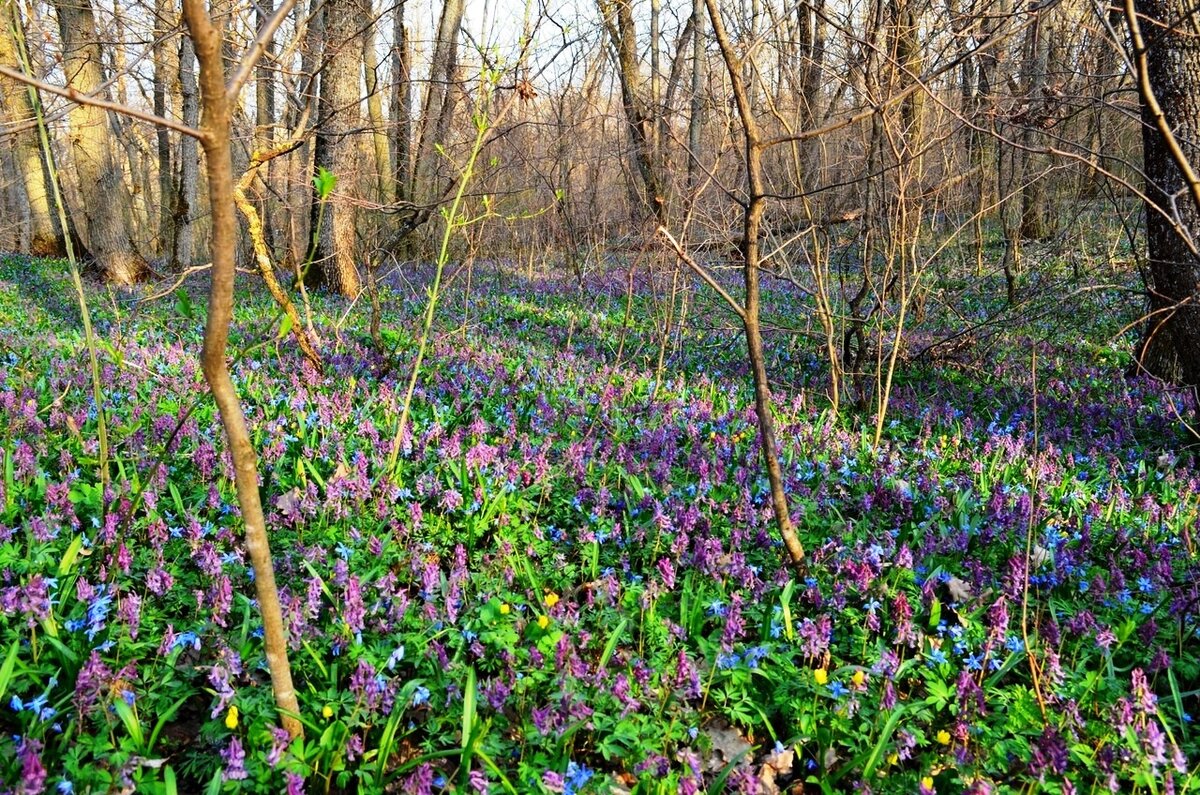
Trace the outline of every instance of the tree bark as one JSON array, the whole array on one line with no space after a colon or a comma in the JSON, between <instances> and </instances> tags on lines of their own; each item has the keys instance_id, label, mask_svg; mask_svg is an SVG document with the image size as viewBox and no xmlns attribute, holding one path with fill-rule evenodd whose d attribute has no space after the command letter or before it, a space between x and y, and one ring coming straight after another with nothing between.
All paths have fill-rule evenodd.
<instances>
[{"instance_id":1,"label":"tree bark","mask_svg":"<svg viewBox=\"0 0 1200 795\"><path fill-rule=\"evenodd\" d=\"M351 192L356 161L357 144L354 134L361 124L360 108L361 96L360 85L362 42L362 6L359 0L327 0L324 7L325 23L325 42L316 127L315 167L328 169L338 177L341 193ZM352 205L333 197L321 214L318 203L314 202L313 223L320 219L322 227L318 232L315 267L310 272L314 283L329 286L348 298L358 296L360 281L356 264L355 211Z\"/></svg>"},{"instance_id":2,"label":"tree bark","mask_svg":"<svg viewBox=\"0 0 1200 795\"><path fill-rule=\"evenodd\" d=\"M639 93L640 76L635 24L630 0L600 0L600 6L608 34L617 56L618 75L626 124L633 146L635 162L638 170L645 201L658 224L666 221L666 198L661 178L656 167L653 145L655 121Z\"/></svg>"},{"instance_id":3,"label":"tree bark","mask_svg":"<svg viewBox=\"0 0 1200 795\"><path fill-rule=\"evenodd\" d=\"M125 285L136 283L147 275L146 264L134 249L131 233L132 201L115 154L117 142L113 140L108 111L92 106L73 103L68 113L72 162L82 200L79 210L86 226L86 242L90 253L107 279L113 283ZM63 51L63 70L68 85L80 94L91 95L104 89L102 52L97 34L91 0L55 0Z\"/></svg>"},{"instance_id":4,"label":"tree bark","mask_svg":"<svg viewBox=\"0 0 1200 795\"><path fill-rule=\"evenodd\" d=\"M742 76L742 67L725 30L716 0L705 0L714 33L721 51L731 83L742 126L747 183L747 196L743 206L743 239L741 243L745 297L742 316L755 397L755 406L759 429L759 439L770 488L772 506L779 532L791 563L798 568L803 568L805 553L792 522L778 457L771 395L766 368L760 327L759 244L763 214L766 208L766 189L762 172L762 145L749 94Z\"/></svg>"},{"instance_id":5,"label":"tree bark","mask_svg":"<svg viewBox=\"0 0 1200 795\"><path fill-rule=\"evenodd\" d=\"M376 46L375 25L373 21L367 28L363 36L363 47L362 58L368 117L375 160L375 181L377 189L377 201L381 203L390 203L394 190L389 143L382 108L382 90L379 75L379 62ZM372 0L363 0L367 19L375 19Z\"/></svg>"},{"instance_id":6,"label":"tree bark","mask_svg":"<svg viewBox=\"0 0 1200 795\"><path fill-rule=\"evenodd\" d=\"M390 100L390 114L393 127L394 142L392 148L395 172L394 183L396 201L407 201L411 198L413 121L412 114L411 73L412 55L408 29L405 16L406 0L398 0L393 13L393 46L391 58L391 72L392 92Z\"/></svg>"},{"instance_id":7,"label":"tree bark","mask_svg":"<svg viewBox=\"0 0 1200 795\"><path fill-rule=\"evenodd\" d=\"M442 190L438 176L439 167L443 159L435 147L445 144L456 98L457 45L464 9L463 0L444 0L423 110L420 141L418 146L412 195L418 204L428 204L441 198Z\"/></svg>"},{"instance_id":8,"label":"tree bark","mask_svg":"<svg viewBox=\"0 0 1200 795\"><path fill-rule=\"evenodd\" d=\"M189 265L194 262L196 249L195 232L198 205L199 159L196 139L184 136L180 144L178 188L172 210L175 229L174 247L172 257L172 265ZM195 47L190 37L183 36L179 48L179 75L182 123L194 128L199 126L199 97L195 71L196 65Z\"/></svg>"},{"instance_id":9,"label":"tree bark","mask_svg":"<svg viewBox=\"0 0 1200 795\"><path fill-rule=\"evenodd\" d=\"M295 738L303 733L287 652L287 641L259 492L257 458L226 360L229 326L232 318L235 259L238 232L234 208L231 139L232 115L230 98L226 94L220 30L213 27L202 0L183 0L184 16L199 58L204 111L202 128L212 217L212 267L209 303L202 354L202 368L220 412L235 470L235 483L245 531L245 544L254 570L256 594L264 626L264 647L281 724Z\"/></svg>"},{"instance_id":10,"label":"tree bark","mask_svg":"<svg viewBox=\"0 0 1200 795\"><path fill-rule=\"evenodd\" d=\"M3 118L8 124L26 126L13 134L14 158L28 209L30 252L37 256L58 257L66 254L63 234L51 205L48 177L38 139L37 128L30 123L35 117L35 89L0 77L0 97L3 101ZM17 71L24 71L16 40L22 29L15 0L0 0L0 63Z\"/></svg>"},{"instance_id":11,"label":"tree bark","mask_svg":"<svg viewBox=\"0 0 1200 795\"><path fill-rule=\"evenodd\" d=\"M166 118L168 114L170 87L178 78L178 54L170 44L167 32L174 28L175 14L173 5L166 0L154 0L154 44L152 50L154 67L153 92L153 106L155 115ZM174 208L177 202L171 144L169 130L160 126L156 131L158 191L159 197L159 229L156 242L156 254L172 260L174 252L175 223Z\"/></svg>"},{"instance_id":12,"label":"tree bark","mask_svg":"<svg viewBox=\"0 0 1200 795\"><path fill-rule=\"evenodd\" d=\"M689 152L688 163L688 191L694 190L698 183L699 175L699 163L703 126L704 99L703 93L705 50L704 42L705 26L704 0L693 0L692 15L692 28L693 32L691 66L691 94L689 114L688 141Z\"/></svg>"},{"instance_id":13,"label":"tree bark","mask_svg":"<svg viewBox=\"0 0 1200 795\"><path fill-rule=\"evenodd\" d=\"M1193 252L1200 229L1200 185L1194 167L1200 163L1200 44L1192 29L1193 8L1187 0L1127 0L1126 9L1138 75L1143 119L1143 166L1145 181L1148 255L1151 278L1151 315L1146 333L1150 344L1143 344L1143 351L1154 351L1154 340L1165 336L1173 345L1182 382L1195 387L1200 384L1200 258ZM1174 369L1169 357L1157 356L1163 371ZM1161 371L1155 374L1169 376L1173 373Z\"/></svg>"},{"instance_id":14,"label":"tree bark","mask_svg":"<svg viewBox=\"0 0 1200 795\"><path fill-rule=\"evenodd\" d=\"M1018 174L1022 180L1021 195L1021 211L1019 233L1023 239L1042 240L1049 236L1050 228L1046 203L1046 182L1045 173L1049 163L1046 156L1028 150L1043 146L1040 126L1043 115L1049 58L1049 42L1053 37L1053 31L1042 17L1043 11L1038 9L1026 35L1025 50L1024 98L1026 110L1022 126L1021 142L1028 149L1020 153L1021 167Z\"/></svg>"},{"instance_id":15,"label":"tree bark","mask_svg":"<svg viewBox=\"0 0 1200 795\"><path fill-rule=\"evenodd\" d=\"M275 93L275 73L269 62L275 50L273 37L265 43L264 57L260 58L255 77L256 103L255 136L255 151L264 153L273 147L276 121ZM260 240L252 240L256 256L260 242L270 250L274 248L275 227L270 188L275 167L272 159L268 159L255 169L257 177L251 188L258 211L260 223ZM256 0L258 29L266 25L273 16L275 0Z\"/></svg>"}]
</instances>

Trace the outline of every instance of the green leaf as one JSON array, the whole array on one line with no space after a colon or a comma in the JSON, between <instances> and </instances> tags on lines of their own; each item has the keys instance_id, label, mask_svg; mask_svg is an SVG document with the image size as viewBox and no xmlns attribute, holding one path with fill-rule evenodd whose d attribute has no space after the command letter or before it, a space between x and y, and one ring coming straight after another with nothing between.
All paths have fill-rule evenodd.
<instances>
[{"instance_id":1,"label":"green leaf","mask_svg":"<svg viewBox=\"0 0 1200 795\"><path fill-rule=\"evenodd\" d=\"M476 716L477 682L477 675L473 666L468 668L467 684L463 694L462 741L461 747L466 753L470 744ZM464 767L467 761L464 753Z\"/></svg>"},{"instance_id":2,"label":"green leaf","mask_svg":"<svg viewBox=\"0 0 1200 795\"><path fill-rule=\"evenodd\" d=\"M277 338L281 339L287 336L291 331L293 327L293 320L290 314L285 313L280 322L279 329L277 333Z\"/></svg>"},{"instance_id":3,"label":"green leaf","mask_svg":"<svg viewBox=\"0 0 1200 795\"><path fill-rule=\"evenodd\" d=\"M604 671L615 650L615 648L628 623L628 619L622 619L615 630L610 637L606 644L596 670L600 672Z\"/></svg>"},{"instance_id":4,"label":"green leaf","mask_svg":"<svg viewBox=\"0 0 1200 795\"><path fill-rule=\"evenodd\" d=\"M795 641L795 633L793 620L790 603L795 584L795 580L789 579L782 592L780 599L784 621L785 637L790 641Z\"/></svg>"},{"instance_id":5,"label":"green leaf","mask_svg":"<svg viewBox=\"0 0 1200 795\"><path fill-rule=\"evenodd\" d=\"M6 694L8 685L10 683L17 659L20 643L19 638L12 645L0 669L0 701Z\"/></svg>"},{"instance_id":6,"label":"green leaf","mask_svg":"<svg viewBox=\"0 0 1200 795\"><path fill-rule=\"evenodd\" d=\"M67 575L78 556L83 544L84 536L81 534L76 536L68 547L61 560L58 567L58 576L63 577Z\"/></svg>"},{"instance_id":7,"label":"green leaf","mask_svg":"<svg viewBox=\"0 0 1200 795\"><path fill-rule=\"evenodd\" d=\"M864 781L868 780L878 762L884 748L898 724L904 712L904 706L898 706L892 712L868 758L862 769L862 777Z\"/></svg>"},{"instance_id":8,"label":"green leaf","mask_svg":"<svg viewBox=\"0 0 1200 795\"><path fill-rule=\"evenodd\" d=\"M130 736L140 751L144 746L144 736L140 722L132 708L122 697L118 696L113 702L113 709L121 720Z\"/></svg>"},{"instance_id":9,"label":"green leaf","mask_svg":"<svg viewBox=\"0 0 1200 795\"><path fill-rule=\"evenodd\" d=\"M319 199L322 201L326 200L331 194L336 186L337 178L331 171L324 167L319 167L317 173L313 178L313 184Z\"/></svg>"},{"instance_id":10,"label":"green leaf","mask_svg":"<svg viewBox=\"0 0 1200 795\"><path fill-rule=\"evenodd\" d=\"M184 289L180 288L176 293L176 297L175 308L177 313L190 320L195 320L195 311L189 295Z\"/></svg>"}]
</instances>

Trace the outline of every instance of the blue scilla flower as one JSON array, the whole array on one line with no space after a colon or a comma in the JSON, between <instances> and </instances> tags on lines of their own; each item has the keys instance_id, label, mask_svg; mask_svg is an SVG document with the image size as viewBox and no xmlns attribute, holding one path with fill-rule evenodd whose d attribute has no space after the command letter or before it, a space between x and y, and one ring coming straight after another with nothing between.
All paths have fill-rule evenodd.
<instances>
[{"instance_id":1,"label":"blue scilla flower","mask_svg":"<svg viewBox=\"0 0 1200 795\"><path fill-rule=\"evenodd\" d=\"M200 637L194 632L188 631L176 635L170 650L187 646L191 646L195 650L199 650L201 647Z\"/></svg>"},{"instance_id":2,"label":"blue scilla flower","mask_svg":"<svg viewBox=\"0 0 1200 795\"><path fill-rule=\"evenodd\" d=\"M830 694L834 697L839 699L849 693L849 691L840 681L834 680L829 686Z\"/></svg>"},{"instance_id":3,"label":"blue scilla flower","mask_svg":"<svg viewBox=\"0 0 1200 795\"><path fill-rule=\"evenodd\" d=\"M568 764L563 783L563 795L574 795L581 790L594 775L593 771L584 765L581 765L571 760Z\"/></svg>"},{"instance_id":4,"label":"blue scilla flower","mask_svg":"<svg viewBox=\"0 0 1200 795\"><path fill-rule=\"evenodd\" d=\"M743 659L746 665L751 669L755 669L759 666L760 662L768 656L770 651L769 647L765 645L761 645L752 647L745 652Z\"/></svg>"}]
</instances>

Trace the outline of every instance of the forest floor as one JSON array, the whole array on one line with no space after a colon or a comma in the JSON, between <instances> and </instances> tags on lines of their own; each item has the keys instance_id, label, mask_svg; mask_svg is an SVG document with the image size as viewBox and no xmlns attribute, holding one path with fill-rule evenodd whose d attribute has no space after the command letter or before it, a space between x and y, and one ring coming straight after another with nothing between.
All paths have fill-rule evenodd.
<instances>
[{"instance_id":1,"label":"forest floor","mask_svg":"<svg viewBox=\"0 0 1200 795\"><path fill-rule=\"evenodd\" d=\"M805 316L802 294L774 284L765 311L786 490L810 561L802 577L783 564L761 470L740 332L701 284L692 287L685 332L673 334L655 377L668 279L635 278L631 303L623 267L576 282L488 268L451 280L393 473L387 472L424 297L421 275L390 280L382 329L395 361L376 353L366 332L367 307L316 296L313 315L328 360L322 373L300 356L267 297L241 294L233 340L235 378L251 420L306 737L289 745L274 710L223 437L197 363L205 296L180 291L149 305L92 285L109 468L101 484L99 419L77 305L63 265L6 257L0 264L0 779L13 792L729 792L1183 792L1200 782L1200 587L1197 558L1200 477L1179 418L1192 411L1183 395L1126 375L1136 297L1063 281L1028 282L1019 311L1001 313L1003 290L985 280L934 296L908 336L879 445L872 413L829 413L818 344L793 328ZM929 342L970 327L959 344L928 350Z\"/></svg>"}]
</instances>

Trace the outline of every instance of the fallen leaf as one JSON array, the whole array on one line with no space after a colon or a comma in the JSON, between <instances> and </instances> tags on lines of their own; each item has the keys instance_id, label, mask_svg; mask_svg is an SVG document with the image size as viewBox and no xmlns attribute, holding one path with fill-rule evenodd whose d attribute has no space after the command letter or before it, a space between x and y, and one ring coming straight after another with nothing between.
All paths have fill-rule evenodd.
<instances>
[{"instance_id":1,"label":"fallen leaf","mask_svg":"<svg viewBox=\"0 0 1200 795\"><path fill-rule=\"evenodd\" d=\"M704 730L709 739L713 753L706 762L706 768L710 771L716 771L721 769L750 750L752 746L737 730L722 722L718 722L711 725Z\"/></svg>"},{"instance_id":2,"label":"fallen leaf","mask_svg":"<svg viewBox=\"0 0 1200 795\"><path fill-rule=\"evenodd\" d=\"M971 596L971 588L970 584L957 577L951 577L947 583L947 588L952 601L959 604L965 603Z\"/></svg>"},{"instance_id":3,"label":"fallen leaf","mask_svg":"<svg viewBox=\"0 0 1200 795\"><path fill-rule=\"evenodd\" d=\"M761 786L760 792L764 795L778 795L780 789L776 780L778 776L790 774L794 760L794 749L786 748L778 752L772 753L763 759L758 775Z\"/></svg>"}]
</instances>

